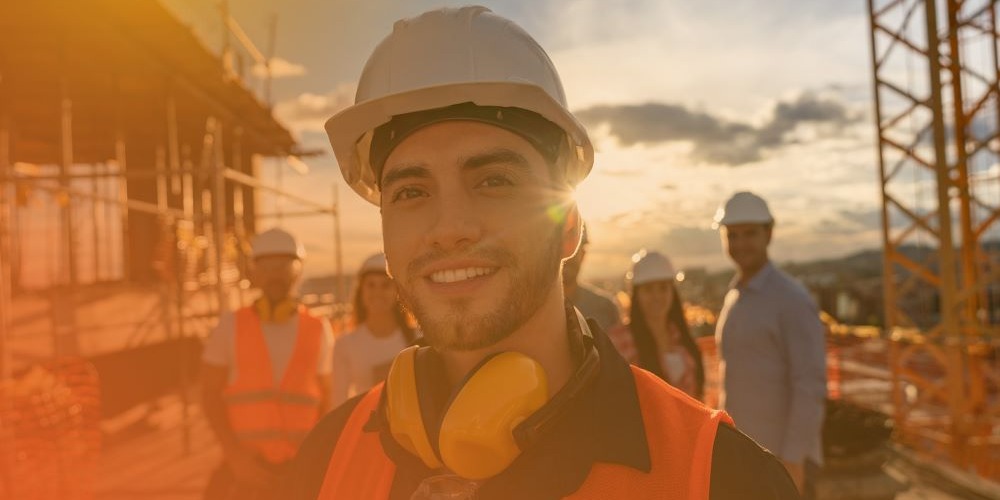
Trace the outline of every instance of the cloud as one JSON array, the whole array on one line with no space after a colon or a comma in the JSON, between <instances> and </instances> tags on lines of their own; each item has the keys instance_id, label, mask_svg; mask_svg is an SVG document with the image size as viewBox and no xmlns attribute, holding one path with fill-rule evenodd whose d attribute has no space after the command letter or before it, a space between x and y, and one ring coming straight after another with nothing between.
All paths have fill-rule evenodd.
<instances>
[{"instance_id":1,"label":"cloud","mask_svg":"<svg viewBox=\"0 0 1000 500\"><path fill-rule=\"evenodd\" d=\"M611 134L624 146L689 140L694 146L691 153L696 159L711 163L736 166L760 160L765 150L793 143L792 133L801 125L806 124L834 127L838 129L862 118L861 114L853 112L840 100L807 91L793 100L778 102L771 111L769 120L760 126L728 121L707 112L690 110L683 105L653 102L643 104L599 105L575 112L576 116L585 124L592 127L607 125Z\"/></svg>"},{"instance_id":2,"label":"cloud","mask_svg":"<svg viewBox=\"0 0 1000 500\"><path fill-rule=\"evenodd\" d=\"M300 133L305 130L322 131L324 122L339 111L353 104L355 92L355 84L342 84L325 94L318 94L307 92L301 94L294 98L279 102L275 107L275 116L295 130Z\"/></svg>"},{"instance_id":3,"label":"cloud","mask_svg":"<svg viewBox=\"0 0 1000 500\"><path fill-rule=\"evenodd\" d=\"M270 68L272 79L302 76L307 73L305 66L291 62L285 59L278 57L273 57L270 61ZM261 78L267 77L267 69L264 64L254 64L253 71L254 76Z\"/></svg>"},{"instance_id":4,"label":"cloud","mask_svg":"<svg viewBox=\"0 0 1000 500\"><path fill-rule=\"evenodd\" d=\"M307 149L314 149L327 150L330 146L327 134L323 131L312 129L301 130L299 134L298 139L301 145Z\"/></svg>"},{"instance_id":5,"label":"cloud","mask_svg":"<svg viewBox=\"0 0 1000 500\"><path fill-rule=\"evenodd\" d=\"M882 226L882 213L881 208L875 208L871 209L842 209L838 211L838 215L844 220L849 222L853 225L852 229L856 231L861 230L880 230Z\"/></svg>"},{"instance_id":6,"label":"cloud","mask_svg":"<svg viewBox=\"0 0 1000 500\"><path fill-rule=\"evenodd\" d=\"M663 238L663 249L671 255L679 257L690 257L710 254L714 255L720 252L720 241L717 231L704 227L683 226L671 228Z\"/></svg>"}]
</instances>

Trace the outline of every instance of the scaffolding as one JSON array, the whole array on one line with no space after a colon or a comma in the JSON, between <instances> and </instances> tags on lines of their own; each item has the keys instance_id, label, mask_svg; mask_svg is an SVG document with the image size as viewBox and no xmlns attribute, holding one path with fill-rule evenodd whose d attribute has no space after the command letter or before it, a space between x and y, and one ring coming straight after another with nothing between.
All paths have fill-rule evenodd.
<instances>
[{"instance_id":1,"label":"scaffolding","mask_svg":"<svg viewBox=\"0 0 1000 500\"><path fill-rule=\"evenodd\" d=\"M987 478L1000 479L1000 367L996 358L1000 340L1000 120L1000 57L998 53L997 6L995 0L869 0L872 59L882 201L885 315L890 342L889 361L891 372L893 414L899 441Z\"/></svg>"},{"instance_id":2,"label":"scaffolding","mask_svg":"<svg viewBox=\"0 0 1000 500\"><path fill-rule=\"evenodd\" d=\"M80 0L70 10L59 0L42 0L37 2L5 3L0 18L0 387L30 366L59 359L85 357L163 342L195 340L205 337L220 312L248 303L248 240L265 218L318 217L328 220L341 281L338 201L325 201L327 189L308 197L260 179L268 157L280 171L309 155L273 117L268 103L258 99L222 58L214 56L155 0ZM0 486L11 483L5 475L14 469L13 444L26 433L10 428L11 398L0 398ZM189 444L187 391L193 378L185 362L173 363L183 403L183 443ZM263 213L259 209L265 196L286 201L294 210ZM331 299L336 303L347 303L342 283ZM150 373L121 383L146 384ZM227 29L243 32L225 13ZM250 50L249 40L240 40L244 50Z\"/></svg>"},{"instance_id":3,"label":"scaffolding","mask_svg":"<svg viewBox=\"0 0 1000 500\"><path fill-rule=\"evenodd\" d=\"M81 295L126 283L156 290L164 306L158 317L164 329L178 336L187 319L213 318L219 309L231 307L247 286L244 247L262 218L321 215L332 217L335 249L340 248L337 204L318 201L259 180L264 157L280 158L279 170L303 155L289 133L272 118L269 105L261 103L233 72L225 57L214 57L156 1L88 0L71 11L54 0L6 6L0 27L0 241L0 367L7 376L17 360L11 360L10 335L19 328L13 304L15 297L46 292L52 303L49 325L55 354L79 354L79 334L87 329L76 322L73 310ZM257 208L263 195L281 198L300 207L298 211L263 215ZM224 11L226 30L237 34L244 50L263 58L236 22ZM187 307L191 302L210 304L202 308Z\"/></svg>"}]
</instances>

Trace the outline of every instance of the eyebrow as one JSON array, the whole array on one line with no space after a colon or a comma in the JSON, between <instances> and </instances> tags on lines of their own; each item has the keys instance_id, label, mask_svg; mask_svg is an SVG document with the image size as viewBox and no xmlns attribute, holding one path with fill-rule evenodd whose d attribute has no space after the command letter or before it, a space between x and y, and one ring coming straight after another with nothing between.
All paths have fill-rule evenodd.
<instances>
[{"instance_id":1,"label":"eyebrow","mask_svg":"<svg viewBox=\"0 0 1000 500\"><path fill-rule=\"evenodd\" d=\"M468 171L473 170L493 164L501 163L513 165L524 171L531 171L530 164L524 156L512 150L504 148L499 148L488 152L471 156L467 158L463 161L462 170Z\"/></svg>"},{"instance_id":2,"label":"eyebrow","mask_svg":"<svg viewBox=\"0 0 1000 500\"><path fill-rule=\"evenodd\" d=\"M394 183L404 179L417 178L430 178L430 172L425 166L418 164L397 168L393 168L383 175L383 178L381 184L382 189L392 185Z\"/></svg>"},{"instance_id":3,"label":"eyebrow","mask_svg":"<svg viewBox=\"0 0 1000 500\"><path fill-rule=\"evenodd\" d=\"M462 161L462 171L471 171L494 164L510 164L526 172L531 172L531 165L524 156L512 150L504 148L499 148L491 151L470 156ZM382 189L402 180L419 178L424 179L432 177L429 170L424 164L415 164L407 166L394 168L384 173L381 184Z\"/></svg>"}]
</instances>

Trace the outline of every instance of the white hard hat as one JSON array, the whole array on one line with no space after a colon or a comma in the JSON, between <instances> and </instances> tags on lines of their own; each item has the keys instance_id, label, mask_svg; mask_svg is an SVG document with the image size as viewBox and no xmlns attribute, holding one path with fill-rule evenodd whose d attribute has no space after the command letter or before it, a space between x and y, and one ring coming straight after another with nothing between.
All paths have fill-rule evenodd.
<instances>
[{"instance_id":1,"label":"white hard hat","mask_svg":"<svg viewBox=\"0 0 1000 500\"><path fill-rule=\"evenodd\" d=\"M677 278L678 273L667 256L655 251L648 251L644 249L633 255L632 260L633 263L631 269L627 272L626 277L627 282L632 286L636 286L652 282L667 280L671 281Z\"/></svg>"},{"instance_id":2,"label":"white hard hat","mask_svg":"<svg viewBox=\"0 0 1000 500\"><path fill-rule=\"evenodd\" d=\"M353 189L368 201L379 205L379 188L370 157L373 130L399 115L442 108L470 102L478 106L517 108L536 113L565 132L565 144L560 147L568 181L575 184L587 176L593 164L593 148L584 128L569 111L561 81L550 59L533 38L511 21L496 15L484 6L432 10L417 17L396 22L391 33L377 46L369 58L360 77L354 105L338 113L326 122L326 129L344 178Z\"/></svg>"},{"instance_id":3,"label":"white hard hat","mask_svg":"<svg viewBox=\"0 0 1000 500\"><path fill-rule=\"evenodd\" d=\"M773 224L774 219L764 199L750 192L737 192L716 211L712 228L717 229L722 225L745 224Z\"/></svg>"},{"instance_id":4,"label":"white hard hat","mask_svg":"<svg viewBox=\"0 0 1000 500\"><path fill-rule=\"evenodd\" d=\"M304 246L299 242L288 232L278 228L273 228L255 235L251 243L252 257L255 258L274 255L287 255L295 257L301 260L305 258L306 254Z\"/></svg>"},{"instance_id":5,"label":"white hard hat","mask_svg":"<svg viewBox=\"0 0 1000 500\"><path fill-rule=\"evenodd\" d=\"M360 276L365 274L374 272L383 273L387 273L387 262L384 253L377 253L366 258L359 269L358 274Z\"/></svg>"}]
</instances>

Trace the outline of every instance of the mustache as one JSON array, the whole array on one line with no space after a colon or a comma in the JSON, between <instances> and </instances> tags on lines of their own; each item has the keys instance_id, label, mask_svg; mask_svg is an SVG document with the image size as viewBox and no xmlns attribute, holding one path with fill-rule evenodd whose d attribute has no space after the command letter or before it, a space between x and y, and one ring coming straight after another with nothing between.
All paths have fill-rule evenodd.
<instances>
[{"instance_id":1,"label":"mustache","mask_svg":"<svg viewBox=\"0 0 1000 500\"><path fill-rule=\"evenodd\" d=\"M422 275L425 268L443 260L456 259L471 259L488 261L502 266L515 264L516 260L511 252L502 248L479 244L452 251L433 249L413 259L407 266L407 278L411 279Z\"/></svg>"}]
</instances>

